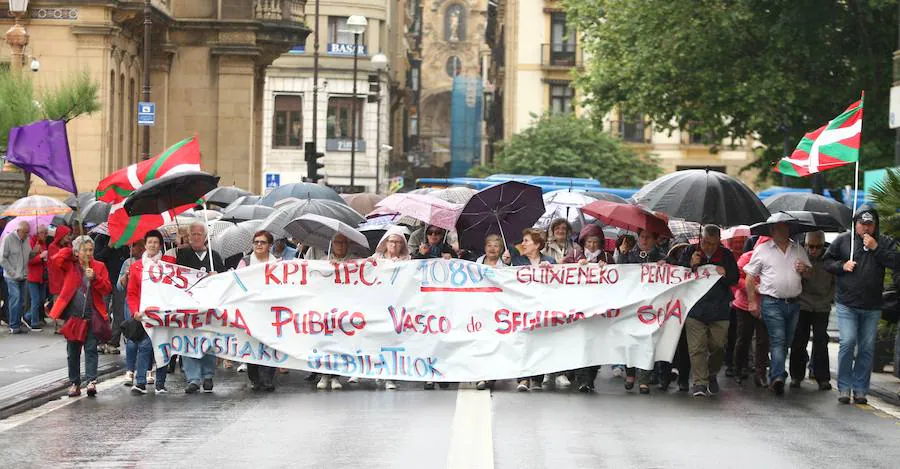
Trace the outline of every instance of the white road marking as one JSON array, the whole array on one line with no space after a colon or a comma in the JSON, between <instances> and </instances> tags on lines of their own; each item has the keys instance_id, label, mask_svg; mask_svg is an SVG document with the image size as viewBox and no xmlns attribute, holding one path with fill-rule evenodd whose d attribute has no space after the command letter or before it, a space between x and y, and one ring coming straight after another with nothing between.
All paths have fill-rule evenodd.
<instances>
[{"instance_id":1,"label":"white road marking","mask_svg":"<svg viewBox=\"0 0 900 469\"><path fill-rule=\"evenodd\" d=\"M492 425L491 391L478 391L462 385L458 391L456 404L451 433L451 438L447 461L447 469L493 469L493 448Z\"/></svg>"},{"instance_id":2,"label":"white road marking","mask_svg":"<svg viewBox=\"0 0 900 469\"><path fill-rule=\"evenodd\" d=\"M60 409L73 403L81 399L87 398L84 389L82 389L82 396L71 398L65 395L40 406L12 416L6 419L0 421L0 434L43 416L53 411ZM122 387L121 376L117 376L103 381L98 384L97 389L99 393L118 387Z\"/></svg>"}]
</instances>

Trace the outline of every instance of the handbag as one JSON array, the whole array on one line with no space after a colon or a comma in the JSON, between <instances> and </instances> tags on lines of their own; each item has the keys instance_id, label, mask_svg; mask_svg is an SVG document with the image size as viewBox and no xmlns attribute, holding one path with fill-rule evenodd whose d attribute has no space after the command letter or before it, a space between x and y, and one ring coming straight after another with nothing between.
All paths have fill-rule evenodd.
<instances>
[{"instance_id":1,"label":"handbag","mask_svg":"<svg viewBox=\"0 0 900 469\"><path fill-rule=\"evenodd\" d=\"M84 343L87 335L88 321L80 317L70 316L65 322L63 326L60 330L61 334L65 337L67 341L75 342L80 344Z\"/></svg>"},{"instance_id":2,"label":"handbag","mask_svg":"<svg viewBox=\"0 0 900 469\"><path fill-rule=\"evenodd\" d=\"M93 335L99 343L107 343L112 337L112 332L110 323L104 319L101 313L95 309L94 309L92 314L91 327ZM87 301L86 297L85 301Z\"/></svg>"},{"instance_id":3,"label":"handbag","mask_svg":"<svg viewBox=\"0 0 900 469\"><path fill-rule=\"evenodd\" d=\"M146 333L141 323L142 322L130 317L122 322L121 326L122 333L125 338L134 342L140 342L146 335Z\"/></svg>"}]
</instances>

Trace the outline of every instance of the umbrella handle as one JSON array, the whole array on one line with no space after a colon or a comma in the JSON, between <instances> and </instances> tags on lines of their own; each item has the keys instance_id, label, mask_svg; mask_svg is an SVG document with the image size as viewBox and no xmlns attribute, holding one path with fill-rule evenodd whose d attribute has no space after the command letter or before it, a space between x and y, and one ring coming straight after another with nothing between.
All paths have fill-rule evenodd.
<instances>
[{"instance_id":1,"label":"umbrella handle","mask_svg":"<svg viewBox=\"0 0 900 469\"><path fill-rule=\"evenodd\" d=\"M208 219L206 201L202 205L206 227L205 231L207 236L208 254L210 265L210 274L214 273L213 258L213 249L211 241L211 237L209 231Z\"/></svg>"},{"instance_id":2,"label":"umbrella handle","mask_svg":"<svg viewBox=\"0 0 900 469\"><path fill-rule=\"evenodd\" d=\"M505 251L509 251L509 246L507 243L504 232L503 231L502 225L499 220L499 218L495 213L495 218L497 221L498 226L502 240Z\"/></svg>"}]
</instances>

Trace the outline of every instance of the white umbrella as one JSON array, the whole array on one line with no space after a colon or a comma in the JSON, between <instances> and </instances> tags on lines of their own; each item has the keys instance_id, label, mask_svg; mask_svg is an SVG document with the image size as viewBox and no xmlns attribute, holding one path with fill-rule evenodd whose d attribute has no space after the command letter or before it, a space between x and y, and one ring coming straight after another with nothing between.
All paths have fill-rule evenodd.
<instances>
[{"instance_id":1,"label":"white umbrella","mask_svg":"<svg viewBox=\"0 0 900 469\"><path fill-rule=\"evenodd\" d=\"M368 256L370 252L368 240L363 234L343 222L330 218L314 214L305 214L293 220L285 226L285 231L303 244L330 252L331 242L338 233L344 236L350 241L349 251L353 254L360 257Z\"/></svg>"},{"instance_id":2,"label":"white umbrella","mask_svg":"<svg viewBox=\"0 0 900 469\"><path fill-rule=\"evenodd\" d=\"M347 205L324 199L304 199L285 206L279 207L265 219L258 229L269 231L276 239L287 237L284 228L290 221L308 213L312 213L341 221L349 226L356 226L365 221L363 217Z\"/></svg>"},{"instance_id":3,"label":"white umbrella","mask_svg":"<svg viewBox=\"0 0 900 469\"><path fill-rule=\"evenodd\" d=\"M577 232L582 226L593 221L593 217L585 216L581 213L580 209L586 205L598 200L582 192L565 189L549 192L543 195L545 210L545 214L537 221L536 226L544 229L548 228L554 219L563 218L573 225L574 230Z\"/></svg>"}]
</instances>

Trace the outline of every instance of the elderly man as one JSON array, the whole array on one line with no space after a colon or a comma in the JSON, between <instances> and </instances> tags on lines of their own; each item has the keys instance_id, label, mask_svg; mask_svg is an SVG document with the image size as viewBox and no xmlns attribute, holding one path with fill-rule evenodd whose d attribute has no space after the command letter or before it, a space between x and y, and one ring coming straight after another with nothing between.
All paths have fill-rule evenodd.
<instances>
[{"instance_id":1,"label":"elderly man","mask_svg":"<svg viewBox=\"0 0 900 469\"><path fill-rule=\"evenodd\" d=\"M785 368L788 346L793 338L799 315L799 305L796 298L802 293L801 275L811 268L807 254L797 243L790 239L790 226L785 223L777 223L772 228L772 239L758 245L750 261L744 268L747 278L748 305L752 314L759 318L760 310L769 335L770 365L768 379L770 389L777 395L783 395L786 374Z\"/></svg>"},{"instance_id":2,"label":"elderly man","mask_svg":"<svg viewBox=\"0 0 900 469\"><path fill-rule=\"evenodd\" d=\"M716 283L690 310L685 325L690 361L693 397L701 397L718 394L720 388L717 379L717 375L722 367L729 323L730 303L733 297L731 287L739 281L739 273L734 256L721 243L721 232L719 226L707 225L702 228L702 236L699 244L684 250L678 264L695 270L704 265L711 264L716 266L716 271L722 276Z\"/></svg>"},{"instance_id":3,"label":"elderly man","mask_svg":"<svg viewBox=\"0 0 900 469\"><path fill-rule=\"evenodd\" d=\"M30 224L21 220L15 232L5 238L0 256L0 265L3 269L3 273L8 289L9 309L8 313L9 333L18 334L22 333L21 324L23 320L25 287L28 270L28 261L36 255L30 244L29 238Z\"/></svg>"},{"instance_id":4,"label":"elderly man","mask_svg":"<svg viewBox=\"0 0 900 469\"><path fill-rule=\"evenodd\" d=\"M840 340L838 376L839 403L849 404L852 390L854 404L866 404L873 364L874 348L878 325L881 318L882 294L885 268L900 269L900 254L893 239L879 234L878 215L872 207L864 206L859 209L854 217L854 229L837 237L825 254L825 269L836 276L836 290L835 301L839 322ZM817 376L821 367L816 361L815 366Z\"/></svg>"},{"instance_id":5,"label":"elderly man","mask_svg":"<svg viewBox=\"0 0 900 469\"><path fill-rule=\"evenodd\" d=\"M824 269L825 236L823 231L806 233L806 249L812 268L802 276L802 291L798 299L800 310L798 323L791 347L790 362L791 388L799 388L804 377L809 359L807 351L811 327L813 338L812 357L815 364L815 376L819 389L824 391L832 389L830 382L830 366L829 362L827 325L834 294L834 277Z\"/></svg>"},{"instance_id":6,"label":"elderly man","mask_svg":"<svg viewBox=\"0 0 900 469\"><path fill-rule=\"evenodd\" d=\"M206 245L207 237L207 227L204 222L196 221L189 226L188 245L178 248L175 254L176 264L198 270L210 272L210 257L212 260L213 272L221 272L225 271L223 260L216 252L208 249ZM184 370L188 383L185 389L185 394L192 394L198 392L202 387L203 393L211 393L213 389L213 380L216 364L216 356L207 354L200 358L182 357Z\"/></svg>"}]
</instances>

